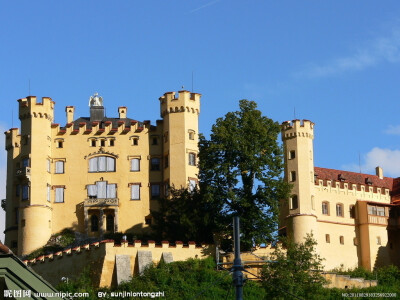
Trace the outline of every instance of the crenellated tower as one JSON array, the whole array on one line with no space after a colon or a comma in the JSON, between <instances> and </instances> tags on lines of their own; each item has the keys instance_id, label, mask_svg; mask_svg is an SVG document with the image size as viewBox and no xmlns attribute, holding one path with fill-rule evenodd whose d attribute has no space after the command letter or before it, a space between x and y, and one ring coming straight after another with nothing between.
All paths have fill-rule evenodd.
<instances>
[{"instance_id":1,"label":"crenellated tower","mask_svg":"<svg viewBox=\"0 0 400 300\"><path fill-rule=\"evenodd\" d=\"M8 216L14 216L9 218L9 222L14 224L14 228L18 230L18 249L24 249L17 254L22 255L29 253L45 244L51 235L52 210L48 195L51 182L51 175L46 162L50 162L52 144L51 143L51 126L54 116L54 103L51 98L43 97L41 103L36 101L36 97L30 96L26 98L18 100L19 104L19 118L21 121L21 132L18 136L18 130L11 130L6 133L7 144L6 146L9 158L8 162L7 181L7 197L8 209L13 211L7 211ZM7 224L7 228L13 228L12 224ZM8 234L7 237L12 237L12 234Z\"/></svg>"},{"instance_id":2,"label":"crenellated tower","mask_svg":"<svg viewBox=\"0 0 400 300\"><path fill-rule=\"evenodd\" d=\"M164 122L163 131L164 153L164 180L168 183L174 183L175 188L187 187L189 183L190 185L197 184L197 176L198 170L197 166L198 144L198 120L200 112L200 102L201 94L193 93L183 90L177 93L173 92L169 92L160 97L160 112Z\"/></svg>"},{"instance_id":3,"label":"crenellated tower","mask_svg":"<svg viewBox=\"0 0 400 300\"><path fill-rule=\"evenodd\" d=\"M287 234L293 236L295 242L302 242L306 234L312 232L316 233L316 220L314 184L313 140L314 136L314 123L308 120L295 120L291 121L287 121L282 124L282 137L284 148L285 172L285 178L289 183L293 185L292 192L290 199L282 200L281 205L281 214L280 218L281 228L286 227Z\"/></svg>"}]
</instances>

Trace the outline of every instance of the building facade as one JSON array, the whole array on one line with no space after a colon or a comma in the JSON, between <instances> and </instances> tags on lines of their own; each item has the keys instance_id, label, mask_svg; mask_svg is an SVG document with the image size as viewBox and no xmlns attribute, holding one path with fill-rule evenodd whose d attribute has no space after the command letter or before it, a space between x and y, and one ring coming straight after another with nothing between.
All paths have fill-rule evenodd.
<instances>
[{"instance_id":1,"label":"building facade","mask_svg":"<svg viewBox=\"0 0 400 300\"><path fill-rule=\"evenodd\" d=\"M285 179L293 185L291 198L280 201L280 234L292 236L295 242L302 242L307 233L312 233L317 242L317 252L325 259L323 263L327 270L339 267L352 268L360 266L370 270L383 265L394 264L400 266L400 178L384 177L382 168L376 167L376 175L371 175L317 167L314 166L313 144L314 134L314 123L307 120L295 120L282 123L282 138L284 147L285 169Z\"/></svg>"},{"instance_id":2,"label":"building facade","mask_svg":"<svg viewBox=\"0 0 400 300\"><path fill-rule=\"evenodd\" d=\"M41 103L33 96L18 100L21 128L13 128L6 132L7 168L6 219L5 242L16 254L25 255L46 244L51 235L68 227L89 237L99 237L108 232L129 232L136 233L148 231L152 220L150 211L157 208L157 198L167 194L169 186L193 188L197 184L198 120L200 109L200 94L183 91L166 93L159 98L161 119L152 126L149 120L141 122L127 117L127 107L118 107L118 117L114 118L105 117L103 99L96 94L89 99L90 117L74 118L74 106L66 106L66 126L53 123L55 103L51 98L43 98Z\"/></svg>"}]
</instances>

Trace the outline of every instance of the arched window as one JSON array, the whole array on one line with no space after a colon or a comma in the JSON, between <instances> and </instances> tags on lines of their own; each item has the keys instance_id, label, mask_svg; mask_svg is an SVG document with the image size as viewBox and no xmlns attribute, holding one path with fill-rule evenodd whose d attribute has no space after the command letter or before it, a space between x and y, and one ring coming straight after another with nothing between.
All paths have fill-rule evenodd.
<instances>
[{"instance_id":1,"label":"arched window","mask_svg":"<svg viewBox=\"0 0 400 300\"><path fill-rule=\"evenodd\" d=\"M325 201L323 202L322 203L322 214L325 215L329 215L329 202Z\"/></svg>"},{"instance_id":2,"label":"arched window","mask_svg":"<svg viewBox=\"0 0 400 300\"><path fill-rule=\"evenodd\" d=\"M341 203L337 204L336 205L336 215L340 217L343 217L344 215L343 208L343 204L339 204Z\"/></svg>"},{"instance_id":3,"label":"arched window","mask_svg":"<svg viewBox=\"0 0 400 300\"><path fill-rule=\"evenodd\" d=\"M98 218L96 215L92 215L91 218L91 231L93 232L97 232L98 230L99 225Z\"/></svg>"},{"instance_id":4,"label":"arched window","mask_svg":"<svg viewBox=\"0 0 400 300\"><path fill-rule=\"evenodd\" d=\"M108 214L106 218L106 230L108 231L112 231L113 233L114 229L114 216L112 214Z\"/></svg>"},{"instance_id":5,"label":"arched window","mask_svg":"<svg viewBox=\"0 0 400 300\"><path fill-rule=\"evenodd\" d=\"M89 159L89 172L115 172L115 158L107 156L99 156Z\"/></svg>"}]
</instances>

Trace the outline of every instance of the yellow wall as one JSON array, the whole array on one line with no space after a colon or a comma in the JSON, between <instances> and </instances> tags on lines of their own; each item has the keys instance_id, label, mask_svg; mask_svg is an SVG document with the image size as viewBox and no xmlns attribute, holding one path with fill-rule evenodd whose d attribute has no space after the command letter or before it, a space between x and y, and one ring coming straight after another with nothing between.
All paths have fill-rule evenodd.
<instances>
[{"instance_id":1,"label":"yellow wall","mask_svg":"<svg viewBox=\"0 0 400 300\"><path fill-rule=\"evenodd\" d=\"M125 243L121 245L114 245L113 241L102 242L66 250L53 255L43 256L31 261L27 262L35 271L52 284L56 285L60 283L62 277L68 277L70 280L77 279L82 272L86 267L90 267L91 273L91 277L95 286L107 287L116 284L115 279L115 259L116 255L130 255L130 267L132 271L132 276L137 273L137 251L151 251L153 263L158 263L161 259L163 252L171 252L174 261L183 261L192 258L202 258L215 252L211 246L196 247L192 242L187 246L177 243L176 246L170 246L167 242L163 242L162 246L157 246L152 242L143 247L139 241L132 245Z\"/></svg>"},{"instance_id":2,"label":"yellow wall","mask_svg":"<svg viewBox=\"0 0 400 300\"><path fill-rule=\"evenodd\" d=\"M389 207L391 201L389 190L378 187L374 193L374 187L366 185L359 186L351 183L340 183L336 181L314 179L313 150L314 124L306 120L295 120L282 123L282 138L284 147L285 163L285 179L293 185L292 194L298 197L298 207L294 209L290 199L281 199L280 222L281 232L285 232L294 238L295 242L302 242L307 233L312 232L317 242L317 251L324 260L325 269L329 270L337 267L352 268L360 266L370 269L395 262L397 256L394 254L397 244L389 248L390 242L388 238L387 228ZM385 208L385 217L368 215L368 202ZM322 214L322 202L329 203L329 214ZM342 205L343 215L337 216L336 205ZM355 205L355 218L350 217L350 205ZM291 172L296 172L296 179L292 180ZM290 157L290 151L295 151L295 157ZM380 237L381 246L377 244L377 237ZM327 242L327 235L329 235L329 242ZM396 236L395 230L392 235ZM342 243L339 241L342 236Z\"/></svg>"},{"instance_id":3,"label":"yellow wall","mask_svg":"<svg viewBox=\"0 0 400 300\"><path fill-rule=\"evenodd\" d=\"M160 113L163 119L151 126L150 121L126 123L127 107L120 107L117 116L112 116L114 124L107 123L105 118L102 122L85 121L73 124L75 108L69 105L66 109L67 125L53 124L55 102L45 97L40 104L34 96L18 100L21 131L13 128L6 133L6 148L8 152L6 244L20 255L27 254L44 245L53 234L67 228L93 236L100 236L105 232L107 213L114 217L115 227L113 231L139 233L143 233L150 230L145 218L151 218L150 210L157 208L157 201L151 199L151 184L159 184L162 196L166 184L188 188L189 179L197 179L198 168L189 164L189 152L198 153L198 118L200 111L200 94L181 91L168 93L160 98ZM100 205L88 207L88 194L87 185L95 184L97 180L117 185L117 205ZM89 172L89 158L104 156L115 158L116 168L114 172ZM93 214L103 221L103 231L91 232L90 218ZM23 200L15 192L17 185L29 185L29 199ZM24 158L29 158L28 175L15 176ZM140 184L140 200L131 200L131 184ZM64 203L55 203L56 188L64 187ZM130 171L130 162L132 158L140 158L140 172ZM160 170L151 170L151 158L160 158ZM56 174L56 161L64 161L64 173ZM47 186L51 186L50 201L47 201ZM15 219L16 210L20 211L18 225ZM138 138L138 145L133 145L133 138ZM167 155L169 162L168 167L164 168ZM189 136L189 131L194 131L193 140ZM96 140L96 146L92 147L91 140ZM50 163L50 173L47 169L48 159ZM153 144L153 138L157 138L157 145ZM88 122L92 124L92 130L87 126ZM61 140L63 147L58 147ZM13 245L18 240L18 247ZM101 140L106 141L102 147ZM168 132L168 138L163 137ZM101 217L101 208L104 213Z\"/></svg>"}]
</instances>

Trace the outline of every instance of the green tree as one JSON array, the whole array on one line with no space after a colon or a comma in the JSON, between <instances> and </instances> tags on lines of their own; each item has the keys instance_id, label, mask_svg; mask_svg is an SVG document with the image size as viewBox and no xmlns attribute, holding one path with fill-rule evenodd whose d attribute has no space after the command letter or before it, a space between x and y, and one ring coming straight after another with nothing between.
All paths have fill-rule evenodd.
<instances>
[{"instance_id":1,"label":"green tree","mask_svg":"<svg viewBox=\"0 0 400 300\"><path fill-rule=\"evenodd\" d=\"M212 128L212 133L209 140L201 136L199 144L200 191L205 203L213 203L213 207L220 209L219 214L217 231L230 235L232 231L231 223L233 215L238 215L241 220L241 226L243 249L249 249L255 244L272 241L277 228L278 204L279 199L288 197L290 186L282 179L283 167L282 147L276 142L280 131L280 125L262 114L257 108L257 104L252 101L242 100L238 103L241 110L227 113L224 118L217 119L216 123Z\"/></svg>"},{"instance_id":2,"label":"green tree","mask_svg":"<svg viewBox=\"0 0 400 300\"><path fill-rule=\"evenodd\" d=\"M159 209L152 211L155 222L152 227L156 234L156 239L160 240L164 239L169 240L193 241L205 243L213 243L213 234L216 228L216 221L219 217L220 208L214 206L215 203L209 201L207 202L198 189L191 191L184 189L176 189L171 186L170 191L171 197L167 199L163 198L159 200Z\"/></svg>"},{"instance_id":3,"label":"green tree","mask_svg":"<svg viewBox=\"0 0 400 300\"><path fill-rule=\"evenodd\" d=\"M321 275L322 267L322 260L319 255L315 253L316 242L311 235L307 235L303 243L295 243L289 239L284 240L286 251L281 247L276 247L270 259L274 261L264 266L262 273L262 280L269 299L289 299L297 297L305 299L311 299L314 297L321 296L323 286L326 282L325 278Z\"/></svg>"}]
</instances>

